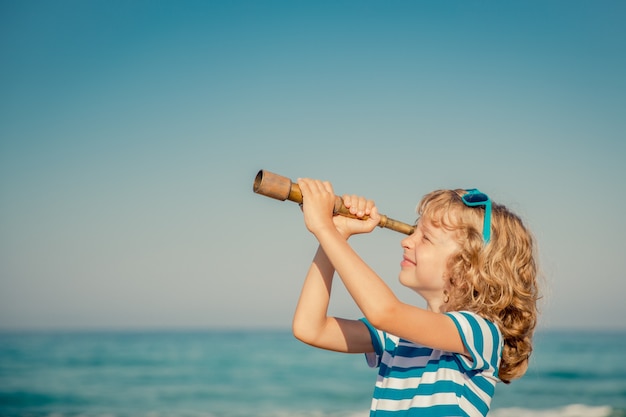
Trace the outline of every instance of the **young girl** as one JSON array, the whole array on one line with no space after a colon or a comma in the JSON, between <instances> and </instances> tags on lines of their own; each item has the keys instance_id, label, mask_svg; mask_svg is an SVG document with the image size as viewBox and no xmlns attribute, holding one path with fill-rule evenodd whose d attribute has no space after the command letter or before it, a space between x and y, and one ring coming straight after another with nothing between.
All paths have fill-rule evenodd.
<instances>
[{"instance_id":1,"label":"young girl","mask_svg":"<svg viewBox=\"0 0 626 417\"><path fill-rule=\"evenodd\" d=\"M525 374L532 349L532 338L537 316L537 271L532 236L518 217L477 190L450 190L434 191L423 198L418 207L419 218L414 233L401 241L403 251L399 281L426 299L426 310L401 302L384 282L356 253L346 241L351 235L371 232L379 222L380 216L373 201L355 196L343 196L344 204L356 218L332 215L335 198L331 183L308 179L298 179L303 198L302 208L306 227L319 241L319 247L307 274L293 320L293 333L299 340L320 348L349 353L365 353L369 366L380 368L371 405L370 416L486 416L498 380L506 383ZM359 321L327 316L333 277L336 272L365 317Z\"/></svg>"}]
</instances>

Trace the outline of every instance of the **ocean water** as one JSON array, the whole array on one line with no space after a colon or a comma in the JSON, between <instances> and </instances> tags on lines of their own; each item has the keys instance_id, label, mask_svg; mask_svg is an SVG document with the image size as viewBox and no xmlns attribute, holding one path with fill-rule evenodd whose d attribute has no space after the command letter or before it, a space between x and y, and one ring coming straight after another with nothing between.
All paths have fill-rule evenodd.
<instances>
[{"instance_id":1,"label":"ocean water","mask_svg":"<svg viewBox=\"0 0 626 417\"><path fill-rule=\"evenodd\" d=\"M367 367L363 355L349 355L319 350L301 344L287 331L184 331L10 332L0 333L0 416L167 417L367 417L376 371ZM527 375L509 385L498 384L490 417L626 417L626 332L543 332L537 334L534 355Z\"/></svg>"}]
</instances>

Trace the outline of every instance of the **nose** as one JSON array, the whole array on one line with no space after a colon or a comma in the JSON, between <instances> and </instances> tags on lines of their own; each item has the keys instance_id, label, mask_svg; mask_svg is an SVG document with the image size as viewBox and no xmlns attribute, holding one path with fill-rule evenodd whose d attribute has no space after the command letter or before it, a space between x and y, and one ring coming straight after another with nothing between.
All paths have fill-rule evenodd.
<instances>
[{"instance_id":1,"label":"nose","mask_svg":"<svg viewBox=\"0 0 626 417\"><path fill-rule=\"evenodd\" d=\"M410 249L414 247L416 242L419 238L419 234L421 233L418 227L416 226L412 234L407 236L403 239L401 241L401 247L405 249Z\"/></svg>"}]
</instances>

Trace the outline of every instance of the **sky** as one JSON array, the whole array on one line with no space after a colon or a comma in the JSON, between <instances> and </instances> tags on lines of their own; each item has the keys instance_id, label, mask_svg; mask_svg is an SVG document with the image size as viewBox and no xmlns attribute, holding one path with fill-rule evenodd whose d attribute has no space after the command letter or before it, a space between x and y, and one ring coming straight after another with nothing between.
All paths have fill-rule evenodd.
<instances>
[{"instance_id":1,"label":"sky","mask_svg":"<svg viewBox=\"0 0 626 417\"><path fill-rule=\"evenodd\" d=\"M303 278L318 244L305 228L297 205L252 193L253 178L261 168L290 178L311 177L331 181L337 194L361 194L375 200L381 213L410 224L416 220L415 207L423 195L438 188L478 188L519 214L536 236L541 272L540 328L625 329L626 221L626 76L626 3L619 1L327 1L57 0L0 1L0 329L289 328ZM371 234L352 238L354 247L404 301L423 306L421 298L397 283L403 234L379 228ZM357 318L362 316L338 280L334 285L331 314Z\"/></svg>"}]
</instances>

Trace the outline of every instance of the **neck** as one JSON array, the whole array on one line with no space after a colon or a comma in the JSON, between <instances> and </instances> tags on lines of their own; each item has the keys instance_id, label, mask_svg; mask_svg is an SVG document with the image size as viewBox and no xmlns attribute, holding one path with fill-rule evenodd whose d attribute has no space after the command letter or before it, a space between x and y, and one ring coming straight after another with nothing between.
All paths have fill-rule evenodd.
<instances>
[{"instance_id":1,"label":"neck","mask_svg":"<svg viewBox=\"0 0 626 417\"><path fill-rule=\"evenodd\" d=\"M440 300L435 300L437 301L431 301L427 302L427 310L430 311L438 313L442 313L446 311L446 307L444 303Z\"/></svg>"}]
</instances>

